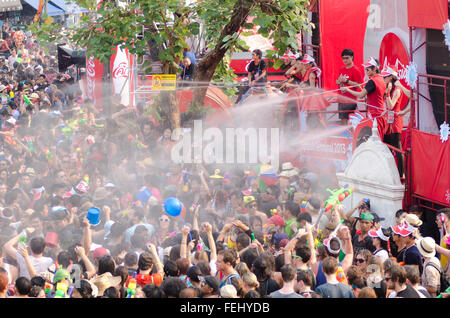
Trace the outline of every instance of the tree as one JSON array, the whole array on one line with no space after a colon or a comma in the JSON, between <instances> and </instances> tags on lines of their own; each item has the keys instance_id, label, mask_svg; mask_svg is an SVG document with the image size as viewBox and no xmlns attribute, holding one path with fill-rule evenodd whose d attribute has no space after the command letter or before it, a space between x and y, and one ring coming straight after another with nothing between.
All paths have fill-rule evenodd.
<instances>
[{"instance_id":1,"label":"tree","mask_svg":"<svg viewBox=\"0 0 450 318\"><path fill-rule=\"evenodd\" d=\"M200 0L188 5L179 0L149 0L131 1L119 7L114 1L102 1L98 10L95 0L75 0L79 5L91 11L89 15L82 16L81 24L67 29L65 34L77 45L86 49L88 57L93 55L102 62L107 62L118 45L125 46L131 54L142 56L146 53L149 41L155 44L159 50L158 56L163 64L164 74L175 74L179 69L179 63L183 55L183 50L186 46L186 39L193 35L198 35L201 24L205 31L209 51L198 63L194 81L209 83L219 69L224 73L231 73L223 63L224 57L244 44L239 36L247 29L257 28L259 34L272 40L275 49L265 52L271 67L273 62L277 68L283 63L277 56L283 55L288 47L299 50L296 35L304 29L310 30L312 24L307 20L308 0ZM44 25L36 23L33 30L43 42L56 40L65 33L56 25ZM204 84L201 88L195 89L195 98L191 107L195 112L202 113L203 104L207 89ZM177 113L178 108L175 102L174 92L168 94L171 114ZM171 128L179 127L179 113L171 118ZM254 16L252 23L247 19Z\"/></svg>"}]
</instances>

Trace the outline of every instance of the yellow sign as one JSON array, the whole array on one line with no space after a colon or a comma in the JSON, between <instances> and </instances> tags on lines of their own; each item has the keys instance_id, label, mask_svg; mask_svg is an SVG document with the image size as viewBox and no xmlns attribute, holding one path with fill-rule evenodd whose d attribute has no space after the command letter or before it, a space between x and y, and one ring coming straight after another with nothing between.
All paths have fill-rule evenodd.
<instances>
[{"instance_id":1,"label":"yellow sign","mask_svg":"<svg viewBox=\"0 0 450 318\"><path fill-rule=\"evenodd\" d=\"M152 80L152 90L175 90L176 88L176 75L174 74L162 74L160 75L152 75L151 82Z\"/></svg>"}]
</instances>

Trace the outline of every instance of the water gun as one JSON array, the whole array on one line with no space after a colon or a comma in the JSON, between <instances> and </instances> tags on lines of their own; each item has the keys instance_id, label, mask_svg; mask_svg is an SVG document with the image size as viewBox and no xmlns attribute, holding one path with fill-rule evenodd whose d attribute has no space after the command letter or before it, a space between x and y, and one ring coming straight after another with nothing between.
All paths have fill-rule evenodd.
<instances>
[{"instance_id":1,"label":"water gun","mask_svg":"<svg viewBox=\"0 0 450 318\"><path fill-rule=\"evenodd\" d=\"M450 287L448 288L443 292L446 293L450 293ZM442 293L435 298L443 298Z\"/></svg>"},{"instance_id":2,"label":"water gun","mask_svg":"<svg viewBox=\"0 0 450 318\"><path fill-rule=\"evenodd\" d=\"M351 186L345 185L344 187L334 191L327 189L331 194L331 195L325 202L323 206L325 212L327 212L333 208L347 197L351 195L355 189Z\"/></svg>"},{"instance_id":3,"label":"water gun","mask_svg":"<svg viewBox=\"0 0 450 318\"><path fill-rule=\"evenodd\" d=\"M302 213L306 212L306 209L307 201L302 201L301 204L301 211Z\"/></svg>"},{"instance_id":4,"label":"water gun","mask_svg":"<svg viewBox=\"0 0 450 318\"><path fill-rule=\"evenodd\" d=\"M254 242L256 240L255 235L254 233L251 233L251 241Z\"/></svg>"},{"instance_id":5,"label":"water gun","mask_svg":"<svg viewBox=\"0 0 450 318\"><path fill-rule=\"evenodd\" d=\"M342 267L343 266L338 266L338 268L336 272L336 277L339 282L344 284L348 284L348 282L344 271Z\"/></svg>"},{"instance_id":6,"label":"water gun","mask_svg":"<svg viewBox=\"0 0 450 318\"><path fill-rule=\"evenodd\" d=\"M30 100L27 95L24 95L24 101L27 105L31 105L32 104Z\"/></svg>"},{"instance_id":7,"label":"water gun","mask_svg":"<svg viewBox=\"0 0 450 318\"><path fill-rule=\"evenodd\" d=\"M70 296L68 294L69 285L67 281L65 280L64 280L56 284L56 290L55 294L53 298L70 298Z\"/></svg>"},{"instance_id":8,"label":"water gun","mask_svg":"<svg viewBox=\"0 0 450 318\"><path fill-rule=\"evenodd\" d=\"M146 148L146 146L141 142L140 142L138 138L133 136L133 135L129 134L131 135L128 135L128 139L131 141L134 141L136 143L136 147L139 149Z\"/></svg>"},{"instance_id":9,"label":"water gun","mask_svg":"<svg viewBox=\"0 0 450 318\"><path fill-rule=\"evenodd\" d=\"M134 272L133 277L129 280L127 288L127 297L125 298L134 298L135 296L137 283L136 276L136 272Z\"/></svg>"},{"instance_id":10,"label":"water gun","mask_svg":"<svg viewBox=\"0 0 450 318\"><path fill-rule=\"evenodd\" d=\"M89 183L89 175L87 174L85 174L83 178L84 182L85 180L88 185Z\"/></svg>"},{"instance_id":11,"label":"water gun","mask_svg":"<svg viewBox=\"0 0 450 318\"><path fill-rule=\"evenodd\" d=\"M46 148L46 149L43 150L46 156L46 159L49 161L51 161L53 157L53 156L50 150Z\"/></svg>"},{"instance_id":12,"label":"water gun","mask_svg":"<svg viewBox=\"0 0 450 318\"><path fill-rule=\"evenodd\" d=\"M279 214L276 208L272 209L271 208L270 212L272 216L276 215L280 215Z\"/></svg>"},{"instance_id":13,"label":"water gun","mask_svg":"<svg viewBox=\"0 0 450 318\"><path fill-rule=\"evenodd\" d=\"M52 286L51 284L46 282L45 285L45 293L47 298L51 298L52 294Z\"/></svg>"},{"instance_id":14,"label":"water gun","mask_svg":"<svg viewBox=\"0 0 450 318\"><path fill-rule=\"evenodd\" d=\"M322 206L320 210L320 212L315 225L316 226L318 225L323 212L328 212L347 197L351 195L355 189L351 186L345 185L344 187L337 190L333 191L327 188L327 191L331 193L331 195L325 202Z\"/></svg>"},{"instance_id":15,"label":"water gun","mask_svg":"<svg viewBox=\"0 0 450 318\"><path fill-rule=\"evenodd\" d=\"M183 191L186 192L189 190L189 184L188 186L189 178L189 172L186 170L184 170L183 173Z\"/></svg>"}]
</instances>

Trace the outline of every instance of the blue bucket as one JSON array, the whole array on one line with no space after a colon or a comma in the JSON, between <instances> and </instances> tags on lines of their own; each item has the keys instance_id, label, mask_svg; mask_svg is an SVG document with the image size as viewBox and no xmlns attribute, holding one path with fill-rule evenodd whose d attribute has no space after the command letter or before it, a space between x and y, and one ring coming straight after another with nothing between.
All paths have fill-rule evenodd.
<instances>
[{"instance_id":1,"label":"blue bucket","mask_svg":"<svg viewBox=\"0 0 450 318\"><path fill-rule=\"evenodd\" d=\"M90 224L94 226L99 224L100 222L100 211L99 209L95 207L92 207L88 209L87 218L89 220Z\"/></svg>"}]
</instances>

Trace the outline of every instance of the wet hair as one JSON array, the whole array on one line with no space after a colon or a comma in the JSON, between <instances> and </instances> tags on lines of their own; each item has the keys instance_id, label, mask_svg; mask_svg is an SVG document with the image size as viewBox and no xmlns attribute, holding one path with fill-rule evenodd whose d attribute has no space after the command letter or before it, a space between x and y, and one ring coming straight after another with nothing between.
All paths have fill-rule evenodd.
<instances>
[{"instance_id":1,"label":"wet hair","mask_svg":"<svg viewBox=\"0 0 450 318\"><path fill-rule=\"evenodd\" d=\"M159 287L153 284L146 284L142 289L143 293L144 293L146 298L166 298L166 296L163 290Z\"/></svg>"},{"instance_id":2,"label":"wet hair","mask_svg":"<svg viewBox=\"0 0 450 318\"><path fill-rule=\"evenodd\" d=\"M91 285L88 281L84 280L80 280L80 284L78 288L77 286L77 290L80 294L82 298L94 298L92 294L93 290Z\"/></svg>"},{"instance_id":3,"label":"wet hair","mask_svg":"<svg viewBox=\"0 0 450 318\"><path fill-rule=\"evenodd\" d=\"M119 291L113 286L106 288L103 294L102 298L119 298Z\"/></svg>"},{"instance_id":4,"label":"wet hair","mask_svg":"<svg viewBox=\"0 0 450 318\"><path fill-rule=\"evenodd\" d=\"M31 250L34 254L42 254L46 246L45 239L42 237L33 237L30 242L30 246Z\"/></svg>"},{"instance_id":5,"label":"wet hair","mask_svg":"<svg viewBox=\"0 0 450 318\"><path fill-rule=\"evenodd\" d=\"M110 255L102 255L98 260L98 269L97 274L100 275L105 274L103 273L109 272L112 274L114 274L115 268L115 263L113 257Z\"/></svg>"},{"instance_id":6,"label":"wet hair","mask_svg":"<svg viewBox=\"0 0 450 318\"><path fill-rule=\"evenodd\" d=\"M349 56L354 57L354 53L353 50L349 49L344 49L341 54L341 57L345 56Z\"/></svg>"},{"instance_id":7,"label":"wet hair","mask_svg":"<svg viewBox=\"0 0 450 318\"><path fill-rule=\"evenodd\" d=\"M262 51L258 49L256 49L251 52L259 56L259 58L262 58Z\"/></svg>"},{"instance_id":8,"label":"wet hair","mask_svg":"<svg viewBox=\"0 0 450 318\"><path fill-rule=\"evenodd\" d=\"M180 294L181 290L187 288L187 283L177 277L168 277L163 280L163 281L161 285L161 288L164 293L168 297L178 298L179 294Z\"/></svg>"},{"instance_id":9,"label":"wet hair","mask_svg":"<svg viewBox=\"0 0 450 318\"><path fill-rule=\"evenodd\" d=\"M178 275L178 267L175 261L171 260L167 260L164 264L164 269L165 277L177 277Z\"/></svg>"},{"instance_id":10,"label":"wet hair","mask_svg":"<svg viewBox=\"0 0 450 318\"><path fill-rule=\"evenodd\" d=\"M18 277L15 282L15 286L17 290L20 295L27 295L30 293L32 286L31 282L28 278L24 277Z\"/></svg>"}]
</instances>

